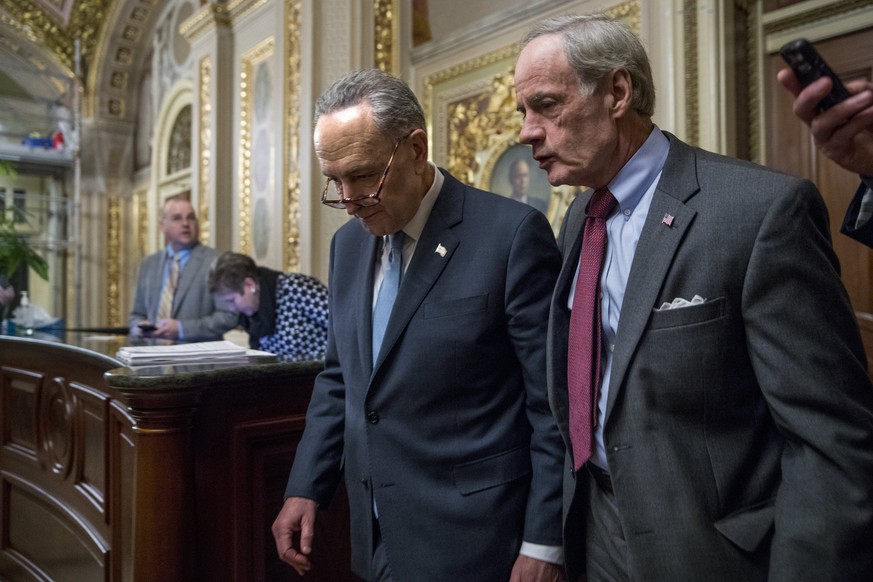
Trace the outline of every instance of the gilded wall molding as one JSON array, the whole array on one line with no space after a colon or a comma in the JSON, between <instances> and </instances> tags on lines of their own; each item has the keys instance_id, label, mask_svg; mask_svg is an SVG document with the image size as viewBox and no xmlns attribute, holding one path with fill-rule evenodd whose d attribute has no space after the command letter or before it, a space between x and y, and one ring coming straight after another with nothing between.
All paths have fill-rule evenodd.
<instances>
[{"instance_id":1,"label":"gilded wall molding","mask_svg":"<svg viewBox=\"0 0 873 582\"><path fill-rule=\"evenodd\" d=\"M432 103L435 87L474 71L485 68L493 64L498 63L508 58L515 58L518 54L518 46L510 45L456 65L428 76L423 81L425 98L423 106L426 118L433 124L435 111L432 111Z\"/></svg>"},{"instance_id":2,"label":"gilded wall molding","mask_svg":"<svg viewBox=\"0 0 873 582\"><path fill-rule=\"evenodd\" d=\"M85 118L98 117L120 120L134 116L137 110L128 106L128 102L136 103L135 86L141 72L143 58L148 52L152 43L151 32L162 6L155 0L112 0L107 11L99 16L103 24L90 66L87 68L86 97L83 106Z\"/></svg>"},{"instance_id":3,"label":"gilded wall molding","mask_svg":"<svg viewBox=\"0 0 873 582\"><path fill-rule=\"evenodd\" d=\"M121 243L122 221L122 198L111 194L107 199L106 262L107 266L107 318L110 326L119 326L123 325L121 306Z\"/></svg>"},{"instance_id":4,"label":"gilded wall molding","mask_svg":"<svg viewBox=\"0 0 873 582\"><path fill-rule=\"evenodd\" d=\"M147 189L135 194L134 198L136 211L136 233L135 235L137 247L139 254L136 258L138 260L142 259L146 254L148 249L150 216L149 207L149 197Z\"/></svg>"},{"instance_id":5,"label":"gilded wall molding","mask_svg":"<svg viewBox=\"0 0 873 582\"><path fill-rule=\"evenodd\" d=\"M284 96L285 121L284 125L284 142L283 203L282 247L284 271L289 272L300 272L299 246L300 242L300 188L299 145L301 66L300 40L301 36L301 0L286 0L285 49L286 82Z\"/></svg>"},{"instance_id":6,"label":"gilded wall molding","mask_svg":"<svg viewBox=\"0 0 873 582\"><path fill-rule=\"evenodd\" d=\"M807 25L812 22L823 21L845 14L845 13L870 7L870 0L832 0L809 9L802 7L794 6L769 13L762 20L762 29L765 36L779 32Z\"/></svg>"},{"instance_id":7,"label":"gilded wall molding","mask_svg":"<svg viewBox=\"0 0 873 582\"><path fill-rule=\"evenodd\" d=\"M749 149L748 155L749 160L760 164L763 163L763 145L760 138L762 127L762 106L760 90L761 70L761 61L759 57L763 49L758 32L760 24L760 17L756 0L735 0L735 10L741 15L736 18L742 18L745 22L745 36L743 40L743 48L746 59L747 75L747 100L748 120L746 137Z\"/></svg>"},{"instance_id":8,"label":"gilded wall molding","mask_svg":"<svg viewBox=\"0 0 873 582\"><path fill-rule=\"evenodd\" d=\"M211 147L212 141L212 61L210 56L204 56L199 62L199 139L198 200L198 215L200 219L200 239L203 244L209 245L211 241L211 224L209 210L209 204L211 193L210 178L212 151Z\"/></svg>"},{"instance_id":9,"label":"gilded wall molding","mask_svg":"<svg viewBox=\"0 0 873 582\"><path fill-rule=\"evenodd\" d=\"M640 0L632 0L614 6L604 10L604 14L613 19L624 21L637 36L640 36L642 28L640 6Z\"/></svg>"},{"instance_id":10,"label":"gilded wall molding","mask_svg":"<svg viewBox=\"0 0 873 582\"><path fill-rule=\"evenodd\" d=\"M373 0L375 29L374 38L374 65L383 71L394 74L399 74L399 66L397 54L400 45L399 36L399 23L396 17L399 13L398 0Z\"/></svg>"},{"instance_id":11,"label":"gilded wall molding","mask_svg":"<svg viewBox=\"0 0 873 582\"><path fill-rule=\"evenodd\" d=\"M252 124L254 117L253 91L250 83L253 79L254 66L261 61L273 55L275 43L273 37L269 37L242 55L240 69L240 102L242 106L240 114L239 162L240 166L239 171L240 180L239 185L239 204L238 223L240 235L240 252L251 255L253 250L252 241L252 212L251 208L252 192Z\"/></svg>"},{"instance_id":12,"label":"gilded wall molding","mask_svg":"<svg viewBox=\"0 0 873 582\"><path fill-rule=\"evenodd\" d=\"M83 69L87 70L88 66L94 59L95 52L100 34L100 30L106 20L104 16L110 9L115 0L77 0L66 25L62 25L53 20L47 13L26 0L2 0L2 7L8 15L0 15L4 24L11 26L17 33L38 45L45 47L55 55L61 63L71 71L75 70L75 39L81 39L81 54Z\"/></svg>"},{"instance_id":13,"label":"gilded wall molding","mask_svg":"<svg viewBox=\"0 0 873 582\"><path fill-rule=\"evenodd\" d=\"M267 4L269 0L231 0L227 5L227 11L231 24L232 24L263 6Z\"/></svg>"},{"instance_id":14,"label":"gilded wall molding","mask_svg":"<svg viewBox=\"0 0 873 582\"><path fill-rule=\"evenodd\" d=\"M231 24L231 15L228 9L227 5L219 3L208 3L203 6L184 22L180 25L179 30L189 43L193 43L197 39L211 32L219 25L227 25Z\"/></svg>"},{"instance_id":15,"label":"gilded wall molding","mask_svg":"<svg viewBox=\"0 0 873 582\"><path fill-rule=\"evenodd\" d=\"M699 143L700 135L699 118L700 114L699 107L698 32L697 0L683 0L684 55L685 77L685 138L688 143L695 145Z\"/></svg>"}]
</instances>

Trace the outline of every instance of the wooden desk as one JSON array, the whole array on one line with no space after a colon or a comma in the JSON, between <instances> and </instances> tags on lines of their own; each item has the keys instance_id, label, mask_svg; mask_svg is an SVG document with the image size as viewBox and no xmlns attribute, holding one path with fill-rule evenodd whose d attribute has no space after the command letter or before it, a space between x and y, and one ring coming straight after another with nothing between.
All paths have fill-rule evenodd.
<instances>
[{"instance_id":1,"label":"wooden desk","mask_svg":"<svg viewBox=\"0 0 873 582\"><path fill-rule=\"evenodd\" d=\"M0 567L0 580L138 581L275 581L300 579L292 569L278 561L269 528L282 503L285 481L304 422L314 378L322 364L315 362L252 361L246 365L125 368L112 356L125 338L92 346L0 336ZM329 510L319 515L313 570L304 578L309 581L357 580L349 570L348 505L341 491Z\"/></svg>"}]
</instances>

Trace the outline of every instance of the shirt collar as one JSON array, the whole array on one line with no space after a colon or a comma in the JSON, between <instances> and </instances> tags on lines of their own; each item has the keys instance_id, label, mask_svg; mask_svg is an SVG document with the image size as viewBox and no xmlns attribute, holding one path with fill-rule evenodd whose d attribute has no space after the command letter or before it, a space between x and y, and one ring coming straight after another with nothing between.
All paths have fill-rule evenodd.
<instances>
[{"instance_id":1,"label":"shirt collar","mask_svg":"<svg viewBox=\"0 0 873 582\"><path fill-rule=\"evenodd\" d=\"M445 179L442 173L432 162L428 161L429 166L434 170L434 178L433 182L422 200L416 213L413 217L402 229L407 237L415 241L419 240L441 189Z\"/></svg>"},{"instance_id":2,"label":"shirt collar","mask_svg":"<svg viewBox=\"0 0 873 582\"><path fill-rule=\"evenodd\" d=\"M649 136L640 148L621 169L609 185L609 189L618 202L621 212L633 211L642 197L649 189L660 174L669 152L669 141L657 126L654 126Z\"/></svg>"},{"instance_id":3,"label":"shirt collar","mask_svg":"<svg viewBox=\"0 0 873 582\"><path fill-rule=\"evenodd\" d=\"M177 253L180 261L186 261L190 254L193 247L189 248L182 249L178 251L174 251L172 247L168 245L165 249L167 257L173 259Z\"/></svg>"}]
</instances>

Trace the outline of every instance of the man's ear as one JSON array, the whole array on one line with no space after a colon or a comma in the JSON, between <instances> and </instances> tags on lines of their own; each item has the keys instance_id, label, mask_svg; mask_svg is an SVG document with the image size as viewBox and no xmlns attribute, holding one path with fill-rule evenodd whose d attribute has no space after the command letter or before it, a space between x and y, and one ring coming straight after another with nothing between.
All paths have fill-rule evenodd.
<instances>
[{"instance_id":1,"label":"man's ear","mask_svg":"<svg viewBox=\"0 0 873 582\"><path fill-rule=\"evenodd\" d=\"M428 159L428 144L427 135L425 131L421 129L416 129L406 138L412 148L414 157L414 163L416 168L423 168L426 166Z\"/></svg>"},{"instance_id":2,"label":"man's ear","mask_svg":"<svg viewBox=\"0 0 873 582\"><path fill-rule=\"evenodd\" d=\"M632 109L633 83L630 74L626 69L621 68L615 70L610 73L609 82L609 90L612 97L611 110L614 117L621 117Z\"/></svg>"}]
</instances>

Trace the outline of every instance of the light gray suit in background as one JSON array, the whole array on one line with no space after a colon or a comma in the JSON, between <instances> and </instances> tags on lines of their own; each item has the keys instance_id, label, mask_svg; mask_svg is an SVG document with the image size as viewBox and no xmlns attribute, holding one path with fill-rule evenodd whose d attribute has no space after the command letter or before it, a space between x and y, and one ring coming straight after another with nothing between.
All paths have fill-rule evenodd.
<instances>
[{"instance_id":1,"label":"light gray suit in background","mask_svg":"<svg viewBox=\"0 0 873 582\"><path fill-rule=\"evenodd\" d=\"M873 396L857 326L830 243L827 212L813 184L691 147L668 134L671 148L640 238L626 288L617 332L604 432L609 467L628 549L629 573L645 582L697 580L720 581L873 580ZM567 379L568 295L578 263L588 193L570 206L558 241L565 261L551 306L548 357L550 401L569 449ZM569 452L565 476L565 555L570 581L585 572L585 525L589 479L573 479ZM663 303L696 295L707 299L702 305L656 312Z\"/></svg>"},{"instance_id":2,"label":"light gray suit in background","mask_svg":"<svg viewBox=\"0 0 873 582\"><path fill-rule=\"evenodd\" d=\"M238 315L230 312L217 309L208 285L209 272L217 258L218 252L210 247L198 244L191 249L189 258L181 273L177 290L174 299L171 317L181 322L185 341L204 341L221 339L224 333L237 325ZM162 250L145 258L141 264L137 278L136 293L130 319L130 327L134 326L140 321L156 322L162 289L163 270L166 251Z\"/></svg>"}]
</instances>

